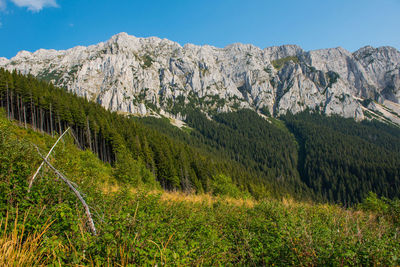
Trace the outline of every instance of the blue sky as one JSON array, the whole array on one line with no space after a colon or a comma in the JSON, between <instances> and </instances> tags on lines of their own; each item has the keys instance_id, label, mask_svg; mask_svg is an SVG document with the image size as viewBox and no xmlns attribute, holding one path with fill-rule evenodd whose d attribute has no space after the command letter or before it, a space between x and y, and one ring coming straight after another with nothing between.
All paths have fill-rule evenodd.
<instances>
[{"instance_id":1,"label":"blue sky","mask_svg":"<svg viewBox=\"0 0 400 267\"><path fill-rule=\"evenodd\" d=\"M235 42L250 43L262 48L275 45L290 44L298 44L306 50L341 46L351 51L366 45L378 46L389 45L400 49L400 0L197 0L144 0L140 1L130 0L0 0L0 57L14 57L19 50L34 51L41 48L65 49L78 45L90 45L107 40L113 35L123 31L139 37L155 36L172 40L181 44L192 43L200 45L207 44L222 47Z\"/></svg>"}]
</instances>

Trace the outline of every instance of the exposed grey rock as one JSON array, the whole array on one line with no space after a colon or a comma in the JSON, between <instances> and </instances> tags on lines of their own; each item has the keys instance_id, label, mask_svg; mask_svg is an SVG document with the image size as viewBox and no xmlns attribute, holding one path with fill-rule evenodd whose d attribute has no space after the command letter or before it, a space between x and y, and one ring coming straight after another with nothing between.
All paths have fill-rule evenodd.
<instances>
[{"instance_id":1,"label":"exposed grey rock","mask_svg":"<svg viewBox=\"0 0 400 267\"><path fill-rule=\"evenodd\" d=\"M24 74L30 74L49 81L77 94L98 102L110 110L147 115L151 110L165 113L180 119L183 106L190 104L200 107L206 112L214 110L219 112L245 108L267 111L271 114L278 115L288 112L297 113L307 108L320 110L326 113L362 119L363 113L357 97L366 98L382 101L386 99L398 103L400 99L400 53L396 49L388 47L375 48L365 47L352 54L343 48L326 49L306 52L296 45L287 45L262 49L252 45L234 44L221 49L210 46L199 46L188 44L182 47L178 43L154 37L148 38L137 38L124 33L113 36L109 41L86 47L80 46L61 51L41 49L33 53L22 51L9 60L0 57L0 65L10 70L16 69Z\"/></svg>"},{"instance_id":2,"label":"exposed grey rock","mask_svg":"<svg viewBox=\"0 0 400 267\"><path fill-rule=\"evenodd\" d=\"M400 52L394 48L390 47L386 47L374 48L370 46L363 47L354 53L354 57L361 63L367 74L371 85L380 98L381 102L386 99L399 103L400 95Z\"/></svg>"},{"instance_id":3,"label":"exposed grey rock","mask_svg":"<svg viewBox=\"0 0 400 267\"><path fill-rule=\"evenodd\" d=\"M7 58L1 57L0 58L0 66L3 66L7 64L9 60Z\"/></svg>"},{"instance_id":4,"label":"exposed grey rock","mask_svg":"<svg viewBox=\"0 0 400 267\"><path fill-rule=\"evenodd\" d=\"M296 45L285 45L281 46L276 46L265 48L263 51L266 58L270 61L292 56L298 56L302 55L305 51L300 47Z\"/></svg>"}]
</instances>

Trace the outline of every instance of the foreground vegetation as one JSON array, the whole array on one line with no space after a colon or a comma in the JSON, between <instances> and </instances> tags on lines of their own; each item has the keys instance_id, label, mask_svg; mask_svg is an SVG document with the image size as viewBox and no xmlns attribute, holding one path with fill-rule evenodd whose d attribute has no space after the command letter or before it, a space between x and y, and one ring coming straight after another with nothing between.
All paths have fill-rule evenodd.
<instances>
[{"instance_id":1,"label":"foreground vegetation","mask_svg":"<svg viewBox=\"0 0 400 267\"><path fill-rule=\"evenodd\" d=\"M234 198L224 196L226 184L218 184L213 187L220 190L221 196L213 196L209 194L187 195L183 193L162 191L157 183L145 183L134 187L128 182L116 178L117 168L101 161L91 152L78 150L74 144L71 136L66 136L51 156L50 162L72 180L85 197L93 212L98 234L94 237L89 231L83 208L70 191L48 168L44 169L32 188L31 193L27 194L28 180L41 162L32 144L37 144L44 155L56 140L48 135L19 127L9 122L3 114L0 119L0 222L0 265L30 265L37 264L74 265L163 265L334 265L400 265L400 205L398 200L381 199L372 194L360 205L351 209L344 209L336 205L299 202L289 198L272 199ZM134 174L141 178L149 173L139 171Z\"/></svg>"}]
</instances>

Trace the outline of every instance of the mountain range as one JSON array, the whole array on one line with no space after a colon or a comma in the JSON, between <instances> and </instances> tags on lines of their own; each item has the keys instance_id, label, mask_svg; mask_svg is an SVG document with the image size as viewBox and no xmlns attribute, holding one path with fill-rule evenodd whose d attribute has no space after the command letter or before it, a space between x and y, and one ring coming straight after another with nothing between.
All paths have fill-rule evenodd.
<instances>
[{"instance_id":1,"label":"mountain range","mask_svg":"<svg viewBox=\"0 0 400 267\"><path fill-rule=\"evenodd\" d=\"M109 110L142 115L155 115L159 114L181 119L185 118L187 108L199 108L206 113L233 111L244 108L249 108L266 115L279 116L290 112L294 114L308 109L355 119L375 118L391 123L400 124L400 52L392 47L364 47L352 53L340 47L335 48L307 51L296 45L275 46L262 49L252 45L236 43L223 48L188 44L182 46L175 42L154 37L146 38L139 38L123 33L114 36L108 41L86 47L79 46L66 50L47 50L41 49L33 53L22 50L12 59L0 58L0 67L10 70L16 70L23 74L29 74L52 83L78 95L99 103Z\"/></svg>"}]
</instances>

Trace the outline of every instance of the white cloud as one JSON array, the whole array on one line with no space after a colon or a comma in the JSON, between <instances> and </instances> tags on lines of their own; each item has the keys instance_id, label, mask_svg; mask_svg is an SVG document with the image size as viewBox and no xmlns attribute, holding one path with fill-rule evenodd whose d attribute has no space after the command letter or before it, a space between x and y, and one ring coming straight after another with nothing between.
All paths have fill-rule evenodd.
<instances>
[{"instance_id":1,"label":"white cloud","mask_svg":"<svg viewBox=\"0 0 400 267\"><path fill-rule=\"evenodd\" d=\"M0 0L0 11L2 11L6 9L6 1L4 0Z\"/></svg>"},{"instance_id":2,"label":"white cloud","mask_svg":"<svg viewBox=\"0 0 400 267\"><path fill-rule=\"evenodd\" d=\"M41 10L45 7L58 7L56 0L11 0L13 3L20 7L26 7L31 11L37 12ZM4 0L0 0L2 2L6 1Z\"/></svg>"}]
</instances>

